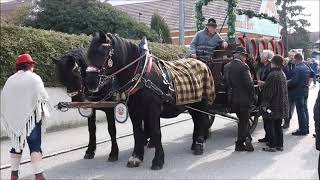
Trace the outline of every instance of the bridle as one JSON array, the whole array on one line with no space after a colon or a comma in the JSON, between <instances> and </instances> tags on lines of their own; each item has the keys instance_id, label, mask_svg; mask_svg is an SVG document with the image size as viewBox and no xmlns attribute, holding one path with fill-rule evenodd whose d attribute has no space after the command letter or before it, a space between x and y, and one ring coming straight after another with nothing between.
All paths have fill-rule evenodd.
<instances>
[{"instance_id":1,"label":"bridle","mask_svg":"<svg viewBox=\"0 0 320 180\"><path fill-rule=\"evenodd\" d=\"M126 94L131 91L137 86L141 79L145 71L148 60L147 60L149 53L148 51L147 51L130 63L119 69L113 73L109 75L105 75L107 74L106 70L113 67L113 62L112 58L114 54L114 49L110 43L105 43L101 45L103 46L112 48L111 49L105 58L103 64L101 68L99 68L95 66L88 66L86 70L87 73L98 73L99 80L97 89L99 89L105 85L109 80L115 80L116 75L124 71L135 64L139 62L145 57L145 61L142 67L141 73L137 72L136 73L132 79L124 85L116 90L114 90L107 95L104 99L106 99L114 93L120 93L125 92ZM140 62L137 67L138 68Z\"/></svg>"}]
</instances>

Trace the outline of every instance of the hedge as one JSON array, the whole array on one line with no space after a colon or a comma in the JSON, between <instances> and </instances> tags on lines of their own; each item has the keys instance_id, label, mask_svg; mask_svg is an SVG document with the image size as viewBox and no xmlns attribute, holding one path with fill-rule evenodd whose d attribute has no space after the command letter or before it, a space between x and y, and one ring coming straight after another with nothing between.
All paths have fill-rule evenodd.
<instances>
[{"instance_id":1,"label":"hedge","mask_svg":"<svg viewBox=\"0 0 320 180\"><path fill-rule=\"evenodd\" d=\"M88 46L91 37L84 35L71 35L58 32L35 29L34 28L20 27L2 24L1 27L0 72L0 87L3 86L8 77L15 72L15 60L19 54L30 53L32 56L38 63L36 67L36 73L40 75L47 87L55 87L60 86L55 77L55 70L54 65L52 62L52 58L60 56L68 51L68 50L76 48L84 48ZM187 52L187 48L181 48L177 46L154 43L149 43L149 46L153 54L158 57L165 60L174 60L183 57ZM139 41L133 41L136 43Z\"/></svg>"}]
</instances>

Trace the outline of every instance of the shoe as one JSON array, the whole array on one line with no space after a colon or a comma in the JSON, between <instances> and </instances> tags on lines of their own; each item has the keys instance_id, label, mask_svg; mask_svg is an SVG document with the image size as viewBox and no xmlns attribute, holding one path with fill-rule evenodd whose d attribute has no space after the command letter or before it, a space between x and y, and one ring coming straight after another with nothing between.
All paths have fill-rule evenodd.
<instances>
[{"instance_id":1,"label":"shoe","mask_svg":"<svg viewBox=\"0 0 320 180\"><path fill-rule=\"evenodd\" d=\"M254 148L252 144L250 139L247 138L245 142L246 151L251 152L255 151L254 150Z\"/></svg>"},{"instance_id":2,"label":"shoe","mask_svg":"<svg viewBox=\"0 0 320 180\"><path fill-rule=\"evenodd\" d=\"M285 122L282 127L282 129L288 129L290 125L288 125L290 124Z\"/></svg>"},{"instance_id":3,"label":"shoe","mask_svg":"<svg viewBox=\"0 0 320 180\"><path fill-rule=\"evenodd\" d=\"M294 132L293 131L292 135L297 136L305 136L309 134L309 132L305 132L300 130L298 130Z\"/></svg>"},{"instance_id":4,"label":"shoe","mask_svg":"<svg viewBox=\"0 0 320 180\"><path fill-rule=\"evenodd\" d=\"M246 146L242 143L236 142L235 149L235 151L246 151Z\"/></svg>"},{"instance_id":5,"label":"shoe","mask_svg":"<svg viewBox=\"0 0 320 180\"><path fill-rule=\"evenodd\" d=\"M266 138L261 138L263 139L258 139L258 142L263 143L269 142L268 141L268 139Z\"/></svg>"},{"instance_id":6,"label":"shoe","mask_svg":"<svg viewBox=\"0 0 320 180\"><path fill-rule=\"evenodd\" d=\"M276 150L279 151L283 151L283 147L276 147Z\"/></svg>"},{"instance_id":7,"label":"shoe","mask_svg":"<svg viewBox=\"0 0 320 180\"><path fill-rule=\"evenodd\" d=\"M264 151L269 152L276 152L277 151L276 148L266 147L261 149Z\"/></svg>"}]
</instances>

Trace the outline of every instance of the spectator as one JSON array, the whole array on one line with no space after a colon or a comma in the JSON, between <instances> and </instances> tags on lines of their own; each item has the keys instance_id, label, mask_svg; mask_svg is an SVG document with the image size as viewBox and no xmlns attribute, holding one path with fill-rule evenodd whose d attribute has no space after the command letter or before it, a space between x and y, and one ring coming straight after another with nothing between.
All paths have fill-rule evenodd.
<instances>
[{"instance_id":1,"label":"spectator","mask_svg":"<svg viewBox=\"0 0 320 180\"><path fill-rule=\"evenodd\" d=\"M288 129L290 125L290 121L294 112L294 108L295 106L292 93L292 89L288 87L288 91L289 105L289 117L284 119L284 123L282 127L284 129ZM293 71L295 66L294 61L294 56L296 53L295 51L291 51L290 53L289 51L289 55L287 63L284 68L284 72L286 75L287 80L291 79L293 75Z\"/></svg>"},{"instance_id":2,"label":"spectator","mask_svg":"<svg viewBox=\"0 0 320 180\"><path fill-rule=\"evenodd\" d=\"M264 87L263 87L268 75L271 71L271 64L270 60L273 58L274 54L271 50L264 50L261 54L261 62L263 65L259 71L258 74L258 84L260 88L261 92L259 94L260 98L262 94ZM270 119L269 121L268 117L263 117L263 121L265 133L265 137L261 139L258 139L258 142L269 142L269 137L268 130L270 123L269 125Z\"/></svg>"},{"instance_id":3,"label":"spectator","mask_svg":"<svg viewBox=\"0 0 320 180\"><path fill-rule=\"evenodd\" d=\"M314 106L314 119L315 123L316 139L316 148L319 152L320 150L320 89L318 92L318 96L316 102ZM319 153L318 168L318 175L320 178L320 155Z\"/></svg>"},{"instance_id":4,"label":"spectator","mask_svg":"<svg viewBox=\"0 0 320 180\"><path fill-rule=\"evenodd\" d=\"M43 123L49 115L47 107L48 103L48 95L44 87L44 85L40 77L33 72L34 66L36 63L29 54L23 54L18 57L16 63L16 73L8 78L3 88L1 95L1 119L5 129L12 142L11 157L11 180L15 180L18 179L18 172L25 141L27 141L30 151L32 169L35 175L35 179L38 180L45 179L43 175L43 168L41 164L42 160L41 139L43 131Z\"/></svg>"},{"instance_id":5,"label":"spectator","mask_svg":"<svg viewBox=\"0 0 320 180\"><path fill-rule=\"evenodd\" d=\"M294 59L295 67L293 71L294 75L293 76L288 82L288 88L292 88L292 92L293 100L297 110L299 126L299 129L292 133L292 135L298 136L305 135L309 134L309 128L308 113L306 108L305 105L307 99L305 99L306 95L307 92L308 94L309 88L309 80L311 73L311 72L307 65L304 64L302 55L298 53L294 57Z\"/></svg>"},{"instance_id":6,"label":"spectator","mask_svg":"<svg viewBox=\"0 0 320 180\"><path fill-rule=\"evenodd\" d=\"M289 113L289 106L288 97L287 82L286 77L283 71L282 72L283 66L283 57L277 55L272 58L271 63L271 71L268 76L264 85L263 89L261 106L264 111L271 110L270 114L266 112L264 116L270 125L268 129L269 139L269 144L268 142L269 147L263 149L264 151L273 152L279 151L283 151L283 131L281 126L282 124L282 119L288 117Z\"/></svg>"},{"instance_id":7,"label":"spectator","mask_svg":"<svg viewBox=\"0 0 320 180\"><path fill-rule=\"evenodd\" d=\"M318 74L318 65L316 61L314 60L316 59L312 59L310 65L311 68L315 74L313 77L313 82L315 86L316 84L316 74Z\"/></svg>"}]
</instances>

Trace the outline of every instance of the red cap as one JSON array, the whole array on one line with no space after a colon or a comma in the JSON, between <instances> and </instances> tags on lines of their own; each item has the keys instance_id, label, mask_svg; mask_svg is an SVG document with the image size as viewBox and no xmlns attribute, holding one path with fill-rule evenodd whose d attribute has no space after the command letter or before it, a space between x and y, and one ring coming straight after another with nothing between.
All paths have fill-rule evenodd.
<instances>
[{"instance_id":1,"label":"red cap","mask_svg":"<svg viewBox=\"0 0 320 180\"><path fill-rule=\"evenodd\" d=\"M23 55L19 55L16 61L16 65L27 63L30 64L37 64L32 58L29 54L21 54Z\"/></svg>"}]
</instances>

